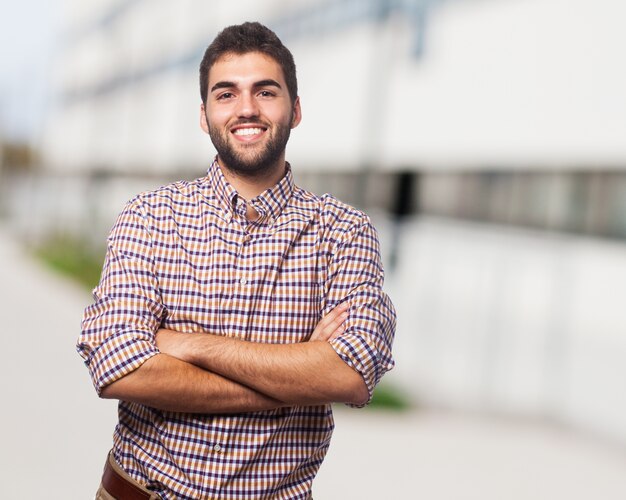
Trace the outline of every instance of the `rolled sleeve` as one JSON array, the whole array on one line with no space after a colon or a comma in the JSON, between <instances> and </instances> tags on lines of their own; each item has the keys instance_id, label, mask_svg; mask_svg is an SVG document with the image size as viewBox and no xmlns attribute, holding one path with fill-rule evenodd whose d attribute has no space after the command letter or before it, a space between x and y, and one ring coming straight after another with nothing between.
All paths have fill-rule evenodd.
<instances>
[{"instance_id":1,"label":"rolled sleeve","mask_svg":"<svg viewBox=\"0 0 626 500\"><path fill-rule=\"evenodd\" d=\"M330 343L340 358L361 375L369 392L368 404L375 387L386 372L393 368L392 346L395 333L396 316L394 308L389 298L383 290L384 274L381 262L377 233L367 218L365 222L348 230L334 250L329 268L329 276L327 286L327 312L341 302L349 301L349 315L344 325L345 331Z\"/></svg>"},{"instance_id":2,"label":"rolled sleeve","mask_svg":"<svg viewBox=\"0 0 626 500\"><path fill-rule=\"evenodd\" d=\"M98 394L108 385L138 368L148 359L159 352L155 342L155 334L160 325L164 312L153 262L150 233L136 200L128 205L120 215L109 236L106 258L100 282L94 291L94 303L85 309L81 326L81 333L77 343L77 350L84 360Z\"/></svg>"}]
</instances>

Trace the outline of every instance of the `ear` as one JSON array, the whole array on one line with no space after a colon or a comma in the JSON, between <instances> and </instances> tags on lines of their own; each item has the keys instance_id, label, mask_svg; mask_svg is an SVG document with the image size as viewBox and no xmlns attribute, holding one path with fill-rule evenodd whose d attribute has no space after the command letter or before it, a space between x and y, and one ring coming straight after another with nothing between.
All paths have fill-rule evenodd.
<instances>
[{"instance_id":1,"label":"ear","mask_svg":"<svg viewBox=\"0 0 626 500\"><path fill-rule=\"evenodd\" d=\"M203 131L208 134L209 132L209 128L206 113L206 109L204 103L202 103L200 109L200 125Z\"/></svg>"},{"instance_id":2,"label":"ear","mask_svg":"<svg viewBox=\"0 0 626 500\"><path fill-rule=\"evenodd\" d=\"M294 102L293 109L293 114L291 126L292 129L298 126L301 121L302 117L302 114L300 100L300 96L296 97L296 98Z\"/></svg>"}]
</instances>

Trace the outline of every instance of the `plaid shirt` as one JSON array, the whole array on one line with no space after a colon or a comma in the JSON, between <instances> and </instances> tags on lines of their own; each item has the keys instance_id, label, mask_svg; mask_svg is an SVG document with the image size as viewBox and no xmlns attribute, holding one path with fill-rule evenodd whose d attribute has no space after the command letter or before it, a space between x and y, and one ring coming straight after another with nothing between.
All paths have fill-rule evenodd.
<instances>
[{"instance_id":1,"label":"plaid shirt","mask_svg":"<svg viewBox=\"0 0 626 500\"><path fill-rule=\"evenodd\" d=\"M184 332L207 332L263 343L293 343L306 341L323 315L346 299L351 305L344 333L330 343L340 357L361 374L371 394L383 374L393 366L391 350L395 327L395 311L382 289L383 276L376 233L366 215L326 195L318 197L295 186L290 169L278 184L249 202L261 216L252 223L245 218L246 203L225 179L217 162L213 162L206 177L190 182L179 182L138 196L128 203L111 231L102 278L94 293L95 302L85 310L78 350L85 361L97 391L129 373L158 352L154 334L161 327ZM282 408L274 410L225 415L176 413L120 401L113 451L117 462L133 477L166 498L309 498L312 482L328 448L334 424L330 405Z\"/></svg>"}]
</instances>

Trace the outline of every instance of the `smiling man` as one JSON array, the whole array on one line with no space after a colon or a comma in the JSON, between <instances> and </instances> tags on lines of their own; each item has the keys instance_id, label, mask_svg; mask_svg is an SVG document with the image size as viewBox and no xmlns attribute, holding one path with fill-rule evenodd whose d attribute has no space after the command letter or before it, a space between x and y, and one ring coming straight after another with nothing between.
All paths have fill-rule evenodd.
<instances>
[{"instance_id":1,"label":"smiling man","mask_svg":"<svg viewBox=\"0 0 626 500\"><path fill-rule=\"evenodd\" d=\"M366 215L328 195L320 197L296 187L284 153L291 131L302 119L293 57L272 31L257 23L248 23L224 29L207 49L200 67L201 112L199 125L208 133L218 153L206 176L191 182L180 182L138 195L128 203L111 231L101 281L94 291L94 303L85 310L78 346L100 397L119 399L119 419L97 499L164 498L229 498L310 499L312 482L328 448L334 425L330 403L341 402L357 407L367 404L378 381L393 365L391 350L395 326L395 310L385 293L376 232Z\"/></svg>"}]
</instances>

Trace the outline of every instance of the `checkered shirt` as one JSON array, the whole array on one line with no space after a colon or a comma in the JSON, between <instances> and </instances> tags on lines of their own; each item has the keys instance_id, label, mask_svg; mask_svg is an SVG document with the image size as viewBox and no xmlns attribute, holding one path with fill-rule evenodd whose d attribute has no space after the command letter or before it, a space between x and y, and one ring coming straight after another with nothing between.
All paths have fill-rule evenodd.
<instances>
[{"instance_id":1,"label":"checkered shirt","mask_svg":"<svg viewBox=\"0 0 626 500\"><path fill-rule=\"evenodd\" d=\"M395 328L395 311L384 290L377 235L367 216L328 195L319 197L295 186L290 168L279 184L246 202L225 179L215 160L204 177L191 182L179 182L139 195L128 203L111 230L101 281L94 291L95 302L85 310L78 346L97 391L128 374L159 352L154 339L159 327L185 332L206 332L263 343L293 343L307 341L321 317L346 299L351 305L344 333L330 343L341 359L361 374L371 394L383 374L393 367L391 349ZM327 451L334 426L331 405L301 406L227 415L175 413L120 400L113 450L116 460L130 475L164 498L283 499L310 498L312 481ZM253 223L245 219L246 203L252 205L261 216Z\"/></svg>"}]
</instances>

